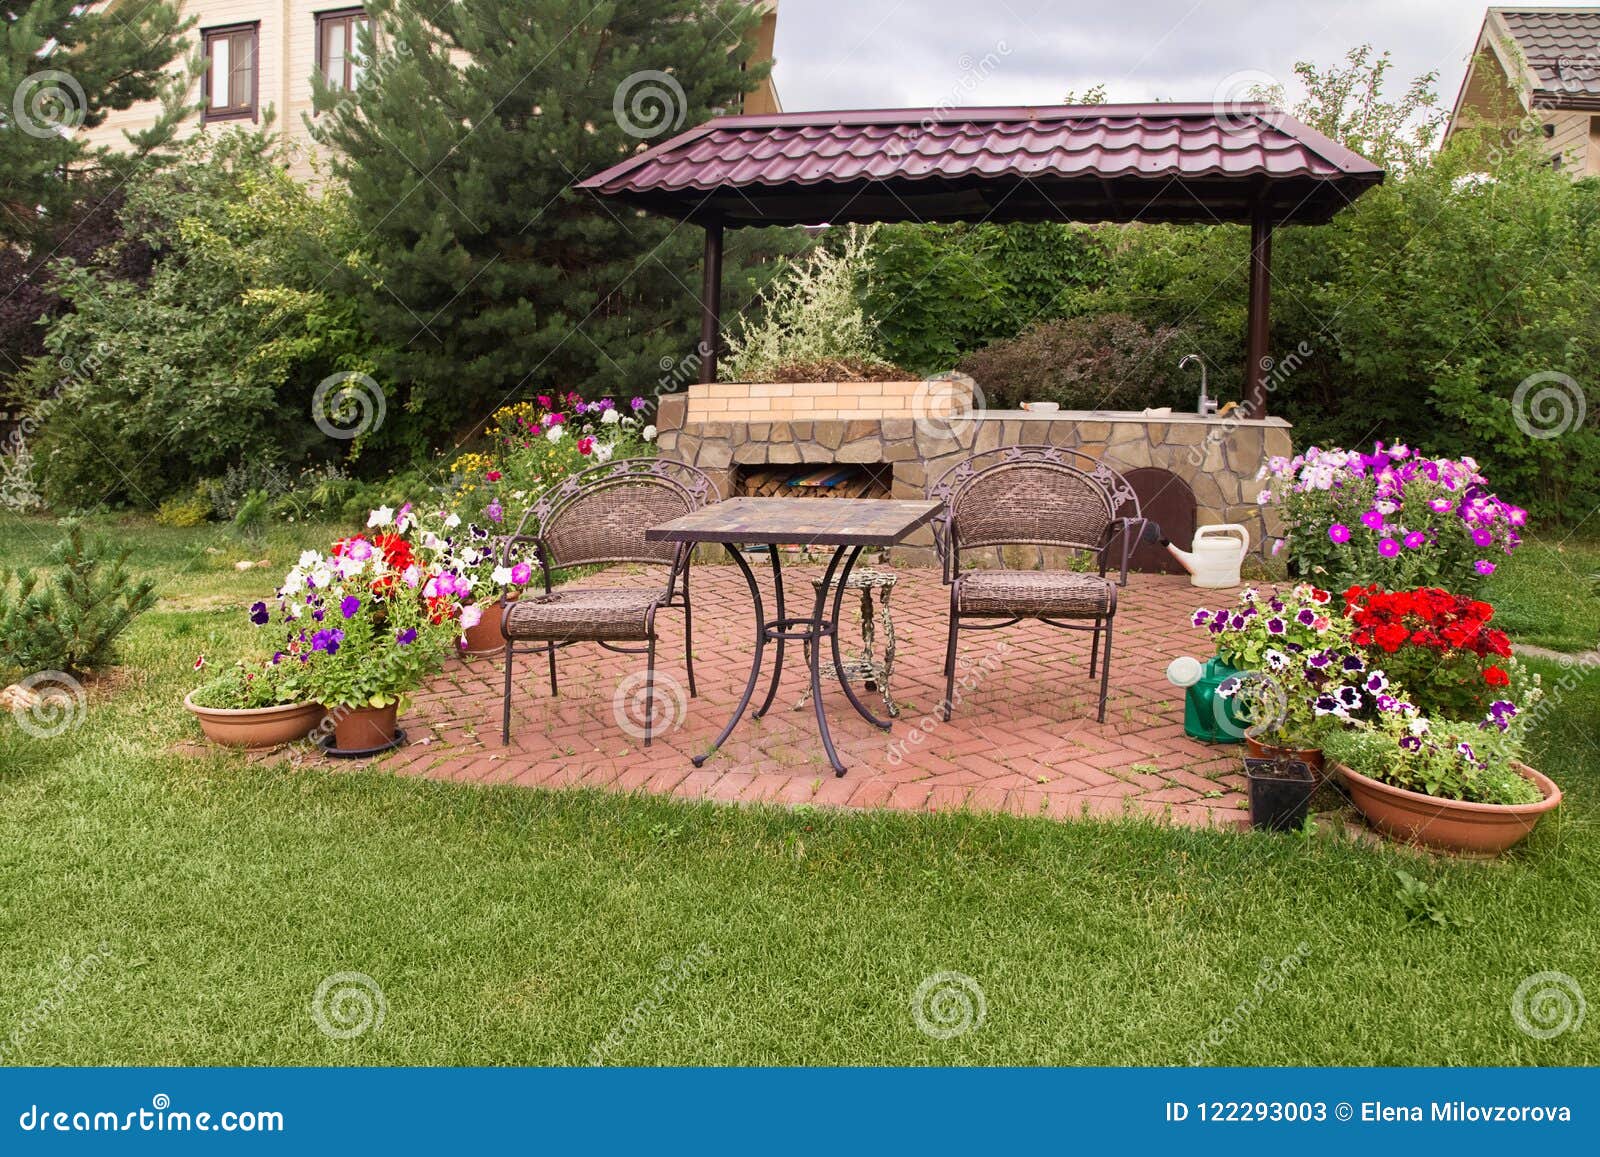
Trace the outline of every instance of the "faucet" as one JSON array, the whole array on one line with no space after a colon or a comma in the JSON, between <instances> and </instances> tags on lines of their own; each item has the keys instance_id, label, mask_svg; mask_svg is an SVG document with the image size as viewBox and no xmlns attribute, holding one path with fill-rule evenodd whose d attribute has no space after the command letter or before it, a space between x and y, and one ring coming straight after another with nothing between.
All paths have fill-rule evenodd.
<instances>
[{"instance_id":1,"label":"faucet","mask_svg":"<svg viewBox=\"0 0 1600 1157\"><path fill-rule=\"evenodd\" d=\"M1197 353L1190 353L1181 359L1178 366L1180 370L1184 369L1192 362L1198 363L1200 370L1200 394L1197 412L1203 417L1216 415L1218 408L1218 401L1208 396L1207 385L1207 370L1203 358Z\"/></svg>"}]
</instances>

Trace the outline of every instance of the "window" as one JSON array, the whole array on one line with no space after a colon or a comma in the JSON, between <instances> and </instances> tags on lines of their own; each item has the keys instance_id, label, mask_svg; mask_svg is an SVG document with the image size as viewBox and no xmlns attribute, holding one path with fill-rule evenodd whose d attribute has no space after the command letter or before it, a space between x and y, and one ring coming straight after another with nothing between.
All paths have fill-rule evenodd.
<instances>
[{"instance_id":1,"label":"window","mask_svg":"<svg viewBox=\"0 0 1600 1157\"><path fill-rule=\"evenodd\" d=\"M352 8L316 14L317 66L320 73L334 89L346 91L354 90L360 83L364 70L364 63L359 54L359 29L370 28L370 19L362 8Z\"/></svg>"},{"instance_id":2,"label":"window","mask_svg":"<svg viewBox=\"0 0 1600 1157\"><path fill-rule=\"evenodd\" d=\"M259 24L252 23L202 31L205 68L202 120L255 119L257 111L257 47Z\"/></svg>"}]
</instances>

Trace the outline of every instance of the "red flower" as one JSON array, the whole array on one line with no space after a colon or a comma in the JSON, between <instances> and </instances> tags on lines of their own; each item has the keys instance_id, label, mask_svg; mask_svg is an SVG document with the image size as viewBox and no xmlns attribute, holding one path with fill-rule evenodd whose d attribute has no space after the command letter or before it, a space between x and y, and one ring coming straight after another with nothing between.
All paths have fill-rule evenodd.
<instances>
[{"instance_id":1,"label":"red flower","mask_svg":"<svg viewBox=\"0 0 1600 1157\"><path fill-rule=\"evenodd\" d=\"M501 480L502 474L497 470L491 470L486 473L486 480L490 482L497 482Z\"/></svg>"},{"instance_id":2,"label":"red flower","mask_svg":"<svg viewBox=\"0 0 1600 1157\"><path fill-rule=\"evenodd\" d=\"M594 449L595 439L591 436L585 436L577 441L577 448L581 455L590 455Z\"/></svg>"},{"instance_id":3,"label":"red flower","mask_svg":"<svg viewBox=\"0 0 1600 1157\"><path fill-rule=\"evenodd\" d=\"M1490 666L1485 669L1483 673L1485 683L1490 686L1501 687L1509 684L1509 674L1498 666Z\"/></svg>"}]
</instances>

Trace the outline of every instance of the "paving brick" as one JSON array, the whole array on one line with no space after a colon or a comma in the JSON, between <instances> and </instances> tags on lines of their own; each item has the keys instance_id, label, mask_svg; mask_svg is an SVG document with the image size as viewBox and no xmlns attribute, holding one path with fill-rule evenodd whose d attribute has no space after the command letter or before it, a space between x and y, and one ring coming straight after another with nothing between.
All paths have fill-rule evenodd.
<instances>
[{"instance_id":1,"label":"paving brick","mask_svg":"<svg viewBox=\"0 0 1600 1157\"><path fill-rule=\"evenodd\" d=\"M857 717L835 685L822 696L835 742L849 772L836 779L823 757L811 710L791 710L804 679L801 648L788 647L783 683L768 717L742 720L723 749L699 770L689 760L708 749L743 689L751 654L749 598L732 566L695 568L697 696L679 726L658 733L651 748L616 728L609 695L620 680L640 668L639 659L580 645L561 655L561 695L551 697L542 662L519 662L514 675L512 744L499 744L502 659L458 656L416 697L404 723L412 742L376 765L391 774L472 783L506 783L559 790L575 787L733 801L924 810L963 808L1069 820L1140 815L1181 825L1245 826L1238 746L1203 746L1182 733L1182 695L1161 674L1172 656L1202 649L1188 619L1196 600L1183 577L1135 575L1120 596L1107 722L1094 719L1097 684L1087 678L1087 639L1027 622L986 635L962 635L961 654L969 678L986 656L1000 654L1000 665L965 693L949 724L932 716L941 697L948 594L934 570L902 569L893 602L899 646L893 688L903 712L887 735ZM681 619L665 616L660 651L662 673L683 682ZM791 607L800 607L818 568L785 567ZM641 587L654 579L641 568L619 567L587 581ZM354 767L290 749L267 757L345 773ZM770 575L761 573L763 599L772 610ZM855 643L854 610L843 627L848 643ZM1162 774L1131 770L1152 763Z\"/></svg>"}]
</instances>

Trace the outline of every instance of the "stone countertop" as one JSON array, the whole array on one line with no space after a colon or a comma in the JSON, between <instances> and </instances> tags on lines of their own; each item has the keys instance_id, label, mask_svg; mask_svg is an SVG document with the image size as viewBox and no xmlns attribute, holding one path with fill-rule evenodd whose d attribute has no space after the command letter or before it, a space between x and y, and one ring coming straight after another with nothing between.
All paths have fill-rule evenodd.
<instances>
[{"instance_id":1,"label":"stone countertop","mask_svg":"<svg viewBox=\"0 0 1600 1157\"><path fill-rule=\"evenodd\" d=\"M1289 428L1290 424L1284 418L1273 416L1253 419L1231 416L1203 416L1196 413L1175 411L1169 414L1147 414L1131 411L1078 411L1074 410L1036 411L987 409L972 415L970 420L977 422L999 420L1033 422L1060 421L1070 422L1211 424L1230 427L1274 427Z\"/></svg>"}]
</instances>

